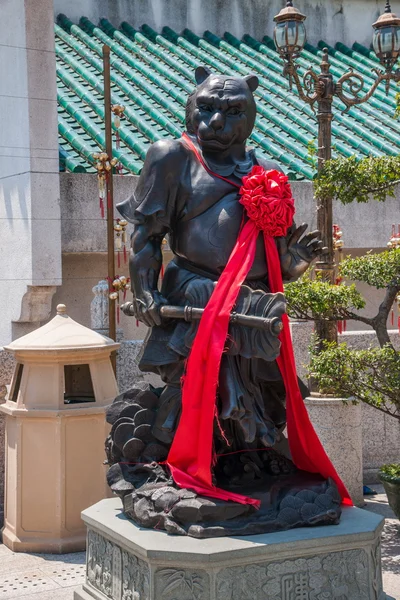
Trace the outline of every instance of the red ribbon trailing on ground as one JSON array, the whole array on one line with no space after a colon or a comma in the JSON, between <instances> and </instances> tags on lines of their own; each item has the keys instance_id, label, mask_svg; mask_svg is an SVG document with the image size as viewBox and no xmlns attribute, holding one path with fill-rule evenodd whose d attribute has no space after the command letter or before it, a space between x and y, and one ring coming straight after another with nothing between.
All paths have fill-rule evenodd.
<instances>
[{"instance_id":1,"label":"red ribbon trailing on ground","mask_svg":"<svg viewBox=\"0 0 400 600\"><path fill-rule=\"evenodd\" d=\"M213 460L213 431L220 364L228 332L229 318L241 287L253 264L259 232L263 230L270 288L272 293L283 291L280 261L274 237L285 235L293 220L294 203L287 177L275 170L265 171L261 166L255 166L249 175L244 177L242 187L210 170L190 138L184 133L184 141L195 154L198 160L209 173L240 188L240 202L244 205L249 218L241 228L237 241L224 270L204 311L187 363L182 392L182 415L167 460L174 480L179 487L192 489L198 494L223 500L253 505L259 509L260 504L258 500L217 488L212 483L211 471ZM281 351L277 361L286 390L286 405L288 438L293 462L299 469L331 478L336 482L344 504L353 505L349 494L326 453L311 423L299 389L288 318L285 314L283 320L284 328L280 335Z\"/></svg>"}]
</instances>

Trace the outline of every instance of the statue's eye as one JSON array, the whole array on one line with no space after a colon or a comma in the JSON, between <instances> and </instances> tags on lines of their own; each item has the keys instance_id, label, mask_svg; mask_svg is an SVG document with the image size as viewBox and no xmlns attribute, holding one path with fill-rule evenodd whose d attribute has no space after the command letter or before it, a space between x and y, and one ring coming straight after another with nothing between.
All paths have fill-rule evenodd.
<instances>
[{"instance_id":1,"label":"statue's eye","mask_svg":"<svg viewBox=\"0 0 400 600\"><path fill-rule=\"evenodd\" d=\"M236 107L233 107L229 109L227 113L228 115L232 115L235 116L240 114L241 113L240 109Z\"/></svg>"},{"instance_id":2,"label":"statue's eye","mask_svg":"<svg viewBox=\"0 0 400 600\"><path fill-rule=\"evenodd\" d=\"M213 107L211 105L203 104L199 106L200 110L204 111L205 112L211 112L213 111Z\"/></svg>"}]
</instances>

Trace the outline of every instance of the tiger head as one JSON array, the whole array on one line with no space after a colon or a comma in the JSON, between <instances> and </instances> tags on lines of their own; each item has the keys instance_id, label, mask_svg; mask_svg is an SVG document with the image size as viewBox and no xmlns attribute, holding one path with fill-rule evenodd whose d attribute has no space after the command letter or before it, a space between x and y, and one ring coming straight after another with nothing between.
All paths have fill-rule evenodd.
<instances>
[{"instance_id":1,"label":"tiger head","mask_svg":"<svg viewBox=\"0 0 400 600\"><path fill-rule=\"evenodd\" d=\"M186 109L186 126L189 133L196 135L199 144L203 151L210 153L224 153L234 146L243 145L251 133L254 126L256 114L256 106L253 94L258 85L258 77L250 75L243 78L213 74L205 67L198 67L195 72L197 87L189 97Z\"/></svg>"}]
</instances>

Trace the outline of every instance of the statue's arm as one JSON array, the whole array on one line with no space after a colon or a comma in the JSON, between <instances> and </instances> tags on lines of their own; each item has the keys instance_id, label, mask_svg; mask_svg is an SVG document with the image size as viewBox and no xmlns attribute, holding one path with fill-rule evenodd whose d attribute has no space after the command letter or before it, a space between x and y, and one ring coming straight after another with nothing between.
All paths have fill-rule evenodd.
<instances>
[{"instance_id":1,"label":"statue's arm","mask_svg":"<svg viewBox=\"0 0 400 600\"><path fill-rule=\"evenodd\" d=\"M131 283L131 287L134 297L133 302L135 317L150 327L161 323L159 312L160 305L165 302L158 290L158 281L162 263L162 253L161 246L163 238L166 232L166 228L160 227L154 227L154 222L146 221L136 225L131 238L131 250L129 264Z\"/></svg>"},{"instance_id":2,"label":"statue's arm","mask_svg":"<svg viewBox=\"0 0 400 600\"><path fill-rule=\"evenodd\" d=\"M162 140L153 144L148 151L138 183L134 193L117 207L122 216L135 225L131 239L131 249L129 263L133 301L133 311L137 319L151 327L161 323L159 312L160 305L166 302L158 290L158 281L162 263L162 255L161 246L164 236L170 231L172 224L177 218L180 193L180 184L181 172L185 165L186 155L182 144L177 140Z\"/></svg>"},{"instance_id":3,"label":"statue's arm","mask_svg":"<svg viewBox=\"0 0 400 600\"><path fill-rule=\"evenodd\" d=\"M321 233L317 230L306 234L305 233L309 225L303 224L297 228L294 222L293 225L289 230L287 236L275 238L280 258L282 278L286 283L295 281L305 273L314 259L318 258L322 253L326 251L320 238Z\"/></svg>"}]
</instances>

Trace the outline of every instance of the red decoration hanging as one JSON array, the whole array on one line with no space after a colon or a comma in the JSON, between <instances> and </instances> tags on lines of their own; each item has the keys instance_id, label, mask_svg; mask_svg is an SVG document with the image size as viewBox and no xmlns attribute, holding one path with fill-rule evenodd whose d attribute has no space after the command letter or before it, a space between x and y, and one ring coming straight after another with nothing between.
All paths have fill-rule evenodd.
<instances>
[{"instance_id":1,"label":"red decoration hanging","mask_svg":"<svg viewBox=\"0 0 400 600\"><path fill-rule=\"evenodd\" d=\"M100 162L97 163L98 175L97 174L98 179L99 203L101 218L104 219L105 213L104 199L105 197L105 175L103 171L102 173L102 168L103 168Z\"/></svg>"},{"instance_id":2,"label":"red decoration hanging","mask_svg":"<svg viewBox=\"0 0 400 600\"><path fill-rule=\"evenodd\" d=\"M104 152L93 154L93 157L96 161L95 168L96 166L97 173L99 196L99 202L101 217L103 219L105 215L105 203L106 195L108 198L108 204L111 205L111 197L108 188L108 180L109 174L112 169L115 165L117 161L114 159L109 160L108 155Z\"/></svg>"},{"instance_id":3,"label":"red decoration hanging","mask_svg":"<svg viewBox=\"0 0 400 600\"><path fill-rule=\"evenodd\" d=\"M273 293L284 291L279 258L274 236L285 235L292 222L294 211L294 204L287 177L275 170L267 171L257 165L249 175L243 178L243 185L240 189L242 203L248 212L249 219L242 227L237 241L225 268L204 311L187 363L187 368L182 391L182 414L167 460L174 480L180 487L193 489L201 495L259 506L259 502L251 498L218 489L212 484L211 469L213 458L213 431L216 396L220 362L228 331L230 314L242 285L253 263L260 229L264 230L264 239L269 277L269 287ZM283 315L284 328L281 334L281 352L277 361L286 390L287 418L288 437L293 461L298 468L333 478L337 484L344 503L352 505L349 494L328 457L311 423L299 389L290 333L288 316ZM205 169L214 175L234 185L231 181L211 172L205 164L202 157L188 136L184 134L183 138Z\"/></svg>"},{"instance_id":4,"label":"red decoration hanging","mask_svg":"<svg viewBox=\"0 0 400 600\"><path fill-rule=\"evenodd\" d=\"M127 262L127 228L128 222L124 219L120 219L119 222L120 227L121 226L122 230L121 235L121 239L123 247L124 264L128 263Z\"/></svg>"}]
</instances>

